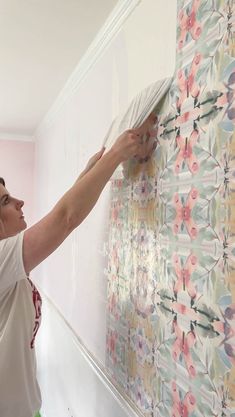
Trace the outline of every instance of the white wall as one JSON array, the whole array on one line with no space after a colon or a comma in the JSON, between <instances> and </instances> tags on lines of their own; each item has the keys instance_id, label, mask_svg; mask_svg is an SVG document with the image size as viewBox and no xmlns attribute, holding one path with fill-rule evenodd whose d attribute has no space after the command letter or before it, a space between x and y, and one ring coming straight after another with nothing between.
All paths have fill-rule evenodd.
<instances>
[{"instance_id":1,"label":"white wall","mask_svg":"<svg viewBox=\"0 0 235 417\"><path fill-rule=\"evenodd\" d=\"M21 199L25 202L23 209L28 225L32 224L34 217L33 195L34 195L33 189L34 185L34 142L17 140L17 136L12 140L2 138L0 141L0 176L4 178L6 183L6 186L10 194Z\"/></svg>"},{"instance_id":2,"label":"white wall","mask_svg":"<svg viewBox=\"0 0 235 417\"><path fill-rule=\"evenodd\" d=\"M89 71L83 83L58 114L52 126L48 127L37 139L36 148L36 197L37 217L39 218L49 210L65 190L72 184L90 156L100 148L106 132L112 120L139 90L156 80L174 74L175 56L176 3L171 0L144 0L136 8L123 27L93 68ZM109 186L108 184L97 205L87 219L47 261L33 274L43 291L59 309L86 346L102 364L105 358L106 309L106 282L104 274L104 258L102 253L108 220L109 196ZM44 375L42 382L42 392L44 400L44 408L51 411L45 417L64 417L68 415L63 412L53 411L49 403L48 388L54 398L62 395L61 381L53 379L52 386L45 384L45 377L50 381L53 370L43 361L39 362L39 367ZM63 374L64 365L54 351L55 366ZM71 405L73 410L83 417L78 411L80 406L74 395ZM53 328L48 333L49 337L64 338ZM44 355L50 355L51 344L43 343ZM69 358L72 364L77 359L73 356ZM78 372L77 379L78 388L81 380ZM111 415L112 417L119 417L119 413ZM106 417L105 409L101 417ZM90 401L88 396L84 401ZM107 417L111 414L107 412Z\"/></svg>"},{"instance_id":3,"label":"white wall","mask_svg":"<svg viewBox=\"0 0 235 417\"><path fill-rule=\"evenodd\" d=\"M123 34L125 41L125 47L127 62L127 72L128 81L127 85L128 91L128 102L142 89L152 82L162 78L173 76L175 65L176 12L177 0L143 0L130 17L123 28Z\"/></svg>"}]
</instances>

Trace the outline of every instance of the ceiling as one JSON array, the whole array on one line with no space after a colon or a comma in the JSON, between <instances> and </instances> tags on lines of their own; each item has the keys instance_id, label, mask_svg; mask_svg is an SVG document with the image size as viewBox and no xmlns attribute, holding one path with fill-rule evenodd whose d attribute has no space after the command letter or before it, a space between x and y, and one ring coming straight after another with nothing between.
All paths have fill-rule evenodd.
<instances>
[{"instance_id":1,"label":"ceiling","mask_svg":"<svg viewBox=\"0 0 235 417\"><path fill-rule=\"evenodd\" d=\"M0 0L0 134L8 134L32 135L49 109L91 43L118 2L117 0Z\"/></svg>"}]
</instances>

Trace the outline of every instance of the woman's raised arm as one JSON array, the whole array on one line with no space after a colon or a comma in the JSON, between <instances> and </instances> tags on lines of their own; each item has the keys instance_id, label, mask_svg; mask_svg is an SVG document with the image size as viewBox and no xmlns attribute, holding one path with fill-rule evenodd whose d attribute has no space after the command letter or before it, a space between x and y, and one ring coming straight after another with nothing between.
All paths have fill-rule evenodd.
<instances>
[{"instance_id":1,"label":"woman's raised arm","mask_svg":"<svg viewBox=\"0 0 235 417\"><path fill-rule=\"evenodd\" d=\"M140 155L144 152L141 143L139 131L137 130L129 130L123 133L108 152L98 160L92 168L76 181L74 185L68 190L49 213L37 223L25 231L23 243L23 260L26 273L28 273L50 255L85 218L93 208L107 182L119 164L124 161L136 155Z\"/></svg>"}]
</instances>

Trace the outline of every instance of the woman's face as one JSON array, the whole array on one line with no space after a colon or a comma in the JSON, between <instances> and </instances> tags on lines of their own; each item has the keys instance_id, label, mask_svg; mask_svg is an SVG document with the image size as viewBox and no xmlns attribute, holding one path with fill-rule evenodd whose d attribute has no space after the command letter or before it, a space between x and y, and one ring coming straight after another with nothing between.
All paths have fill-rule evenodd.
<instances>
[{"instance_id":1,"label":"woman's face","mask_svg":"<svg viewBox=\"0 0 235 417\"><path fill-rule=\"evenodd\" d=\"M26 222L25 222L23 213L22 209L24 202L15 198L10 195L4 186L0 183L0 239L2 239L13 236L24 230L27 226Z\"/></svg>"}]
</instances>

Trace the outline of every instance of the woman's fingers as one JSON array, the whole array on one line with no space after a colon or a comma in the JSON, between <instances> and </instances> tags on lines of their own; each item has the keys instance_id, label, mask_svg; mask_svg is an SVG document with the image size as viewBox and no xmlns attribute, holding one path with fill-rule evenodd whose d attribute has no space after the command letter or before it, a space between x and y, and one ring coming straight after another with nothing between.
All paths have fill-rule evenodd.
<instances>
[{"instance_id":1,"label":"woman's fingers","mask_svg":"<svg viewBox=\"0 0 235 417\"><path fill-rule=\"evenodd\" d=\"M149 135L147 131L143 133L143 127L135 129L130 129L122 133L118 138L112 148L117 153L120 155L120 160L123 161L133 157L137 158L140 162L144 162L148 160L152 153L155 148L154 146L155 138Z\"/></svg>"},{"instance_id":2,"label":"woman's fingers","mask_svg":"<svg viewBox=\"0 0 235 417\"><path fill-rule=\"evenodd\" d=\"M140 142L140 144L137 151L135 156L137 160L142 163L147 162L150 158L152 154L155 150L157 146L157 142L155 138L151 137L143 139L142 140L142 145Z\"/></svg>"}]
</instances>

